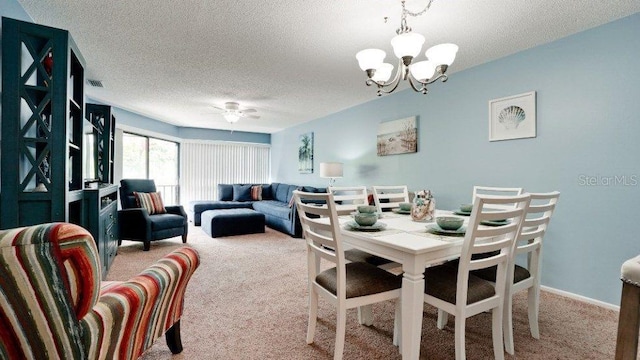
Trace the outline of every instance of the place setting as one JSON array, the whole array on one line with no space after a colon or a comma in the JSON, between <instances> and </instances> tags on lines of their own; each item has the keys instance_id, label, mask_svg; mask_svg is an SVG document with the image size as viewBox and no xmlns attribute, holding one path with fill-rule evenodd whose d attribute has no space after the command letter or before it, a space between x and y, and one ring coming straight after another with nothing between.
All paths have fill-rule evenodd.
<instances>
[{"instance_id":1,"label":"place setting","mask_svg":"<svg viewBox=\"0 0 640 360\"><path fill-rule=\"evenodd\" d=\"M457 217L451 216L439 216L435 218L435 222L427 225L426 224L427 232L438 235L451 236L464 236L466 232L466 226L464 226L464 218Z\"/></svg>"},{"instance_id":2,"label":"place setting","mask_svg":"<svg viewBox=\"0 0 640 360\"><path fill-rule=\"evenodd\" d=\"M360 231L378 231L382 230L386 228L386 224L382 222L378 222L379 217L380 217L375 206L367 205L362 205L357 207L357 211L352 213L351 214L353 219L345 224L347 229L351 230Z\"/></svg>"},{"instance_id":3,"label":"place setting","mask_svg":"<svg viewBox=\"0 0 640 360\"><path fill-rule=\"evenodd\" d=\"M403 202L399 204L399 208L396 208L392 210L394 213L402 215L410 215L411 213L412 204L408 202Z\"/></svg>"},{"instance_id":4,"label":"place setting","mask_svg":"<svg viewBox=\"0 0 640 360\"><path fill-rule=\"evenodd\" d=\"M376 206L362 205L358 207L358 211L352 213L353 220L348 221L344 226L346 230L364 232L375 233L375 236L388 235L402 232L401 230L395 229L387 229L387 224L383 222L378 221L381 214L377 212Z\"/></svg>"},{"instance_id":5,"label":"place setting","mask_svg":"<svg viewBox=\"0 0 640 360\"><path fill-rule=\"evenodd\" d=\"M471 212L472 212L473 204L461 204L459 208L459 209L453 211L454 214L464 216L470 216Z\"/></svg>"},{"instance_id":6,"label":"place setting","mask_svg":"<svg viewBox=\"0 0 640 360\"><path fill-rule=\"evenodd\" d=\"M470 216L473 208L473 204L461 204L459 209L453 211L453 214L463 216ZM479 222L481 225L490 226L501 226L506 225L510 223L510 221L506 219L500 219L496 220L487 220ZM492 211L496 211L496 212L500 211L499 209L489 210Z\"/></svg>"}]
</instances>

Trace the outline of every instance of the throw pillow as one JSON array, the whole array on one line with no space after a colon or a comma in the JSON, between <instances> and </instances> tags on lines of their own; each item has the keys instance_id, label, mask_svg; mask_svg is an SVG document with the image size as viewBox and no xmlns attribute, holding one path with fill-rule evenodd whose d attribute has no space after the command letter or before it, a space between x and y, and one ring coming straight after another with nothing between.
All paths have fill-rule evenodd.
<instances>
[{"instance_id":1,"label":"throw pillow","mask_svg":"<svg viewBox=\"0 0 640 360\"><path fill-rule=\"evenodd\" d=\"M218 184L218 200L223 201L232 201L233 199L233 185L229 184Z\"/></svg>"},{"instance_id":2,"label":"throw pillow","mask_svg":"<svg viewBox=\"0 0 640 360\"><path fill-rule=\"evenodd\" d=\"M252 201L251 192L251 190L252 184L241 185L239 184L234 184L233 187L233 201Z\"/></svg>"},{"instance_id":3,"label":"throw pillow","mask_svg":"<svg viewBox=\"0 0 640 360\"><path fill-rule=\"evenodd\" d=\"M261 185L251 186L251 199L254 201L261 201L262 199L262 187Z\"/></svg>"},{"instance_id":4,"label":"throw pillow","mask_svg":"<svg viewBox=\"0 0 640 360\"><path fill-rule=\"evenodd\" d=\"M167 213L163 203L160 193L156 192L151 193L133 192L135 198L137 203L138 207L146 209L150 215L157 214L162 214Z\"/></svg>"}]
</instances>

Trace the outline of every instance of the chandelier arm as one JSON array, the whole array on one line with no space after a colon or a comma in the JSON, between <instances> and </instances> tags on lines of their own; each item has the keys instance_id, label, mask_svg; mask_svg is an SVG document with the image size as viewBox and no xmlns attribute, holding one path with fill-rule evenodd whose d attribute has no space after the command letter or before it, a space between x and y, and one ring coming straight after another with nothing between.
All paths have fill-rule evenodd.
<instances>
[{"instance_id":1,"label":"chandelier arm","mask_svg":"<svg viewBox=\"0 0 640 360\"><path fill-rule=\"evenodd\" d=\"M424 93L422 94L426 94L428 91L426 85L429 83L418 81L420 80L415 79L416 82L422 85L420 88L417 88L413 80L414 80L413 76L409 76L408 79L410 84L414 91Z\"/></svg>"},{"instance_id":2,"label":"chandelier arm","mask_svg":"<svg viewBox=\"0 0 640 360\"><path fill-rule=\"evenodd\" d=\"M424 82L420 82L424 85L426 85L431 84L440 79L441 79L442 82L446 82L448 80L448 76L445 74L439 74L439 75Z\"/></svg>"}]
</instances>

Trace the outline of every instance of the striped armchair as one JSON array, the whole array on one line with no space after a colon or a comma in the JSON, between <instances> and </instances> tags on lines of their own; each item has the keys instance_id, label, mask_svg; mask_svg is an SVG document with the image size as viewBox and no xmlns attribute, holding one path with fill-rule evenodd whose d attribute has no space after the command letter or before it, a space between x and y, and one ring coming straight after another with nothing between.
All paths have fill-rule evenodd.
<instances>
[{"instance_id":1,"label":"striped armchair","mask_svg":"<svg viewBox=\"0 0 640 360\"><path fill-rule=\"evenodd\" d=\"M169 349L174 353L181 353L180 322L186 285L199 264L199 257L195 250L185 247L172 252L138 275L126 282L101 282L99 260L94 240L87 231L76 225L64 223L52 223L0 231L0 359L136 359L165 333Z\"/></svg>"}]
</instances>

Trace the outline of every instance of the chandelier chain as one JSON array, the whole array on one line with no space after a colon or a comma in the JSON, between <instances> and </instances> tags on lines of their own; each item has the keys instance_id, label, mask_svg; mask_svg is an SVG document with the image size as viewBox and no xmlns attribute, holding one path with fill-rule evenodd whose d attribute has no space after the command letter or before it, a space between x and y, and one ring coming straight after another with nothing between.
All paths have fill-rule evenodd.
<instances>
[{"instance_id":1,"label":"chandelier chain","mask_svg":"<svg viewBox=\"0 0 640 360\"><path fill-rule=\"evenodd\" d=\"M426 6L422 11L418 12L411 12L405 8L405 0L401 0L402 8L402 12L401 17L400 28L395 31L399 35L405 33L411 32L412 30L407 24L407 18L406 20L407 15L415 17L422 15L429 9L431 5L434 0L429 0Z\"/></svg>"},{"instance_id":2,"label":"chandelier chain","mask_svg":"<svg viewBox=\"0 0 640 360\"><path fill-rule=\"evenodd\" d=\"M403 14L406 14L415 17L423 15L430 7L434 0L429 0L428 4L426 6L422 11L418 12L415 13L405 9L405 1L402 1L403 10Z\"/></svg>"}]
</instances>

